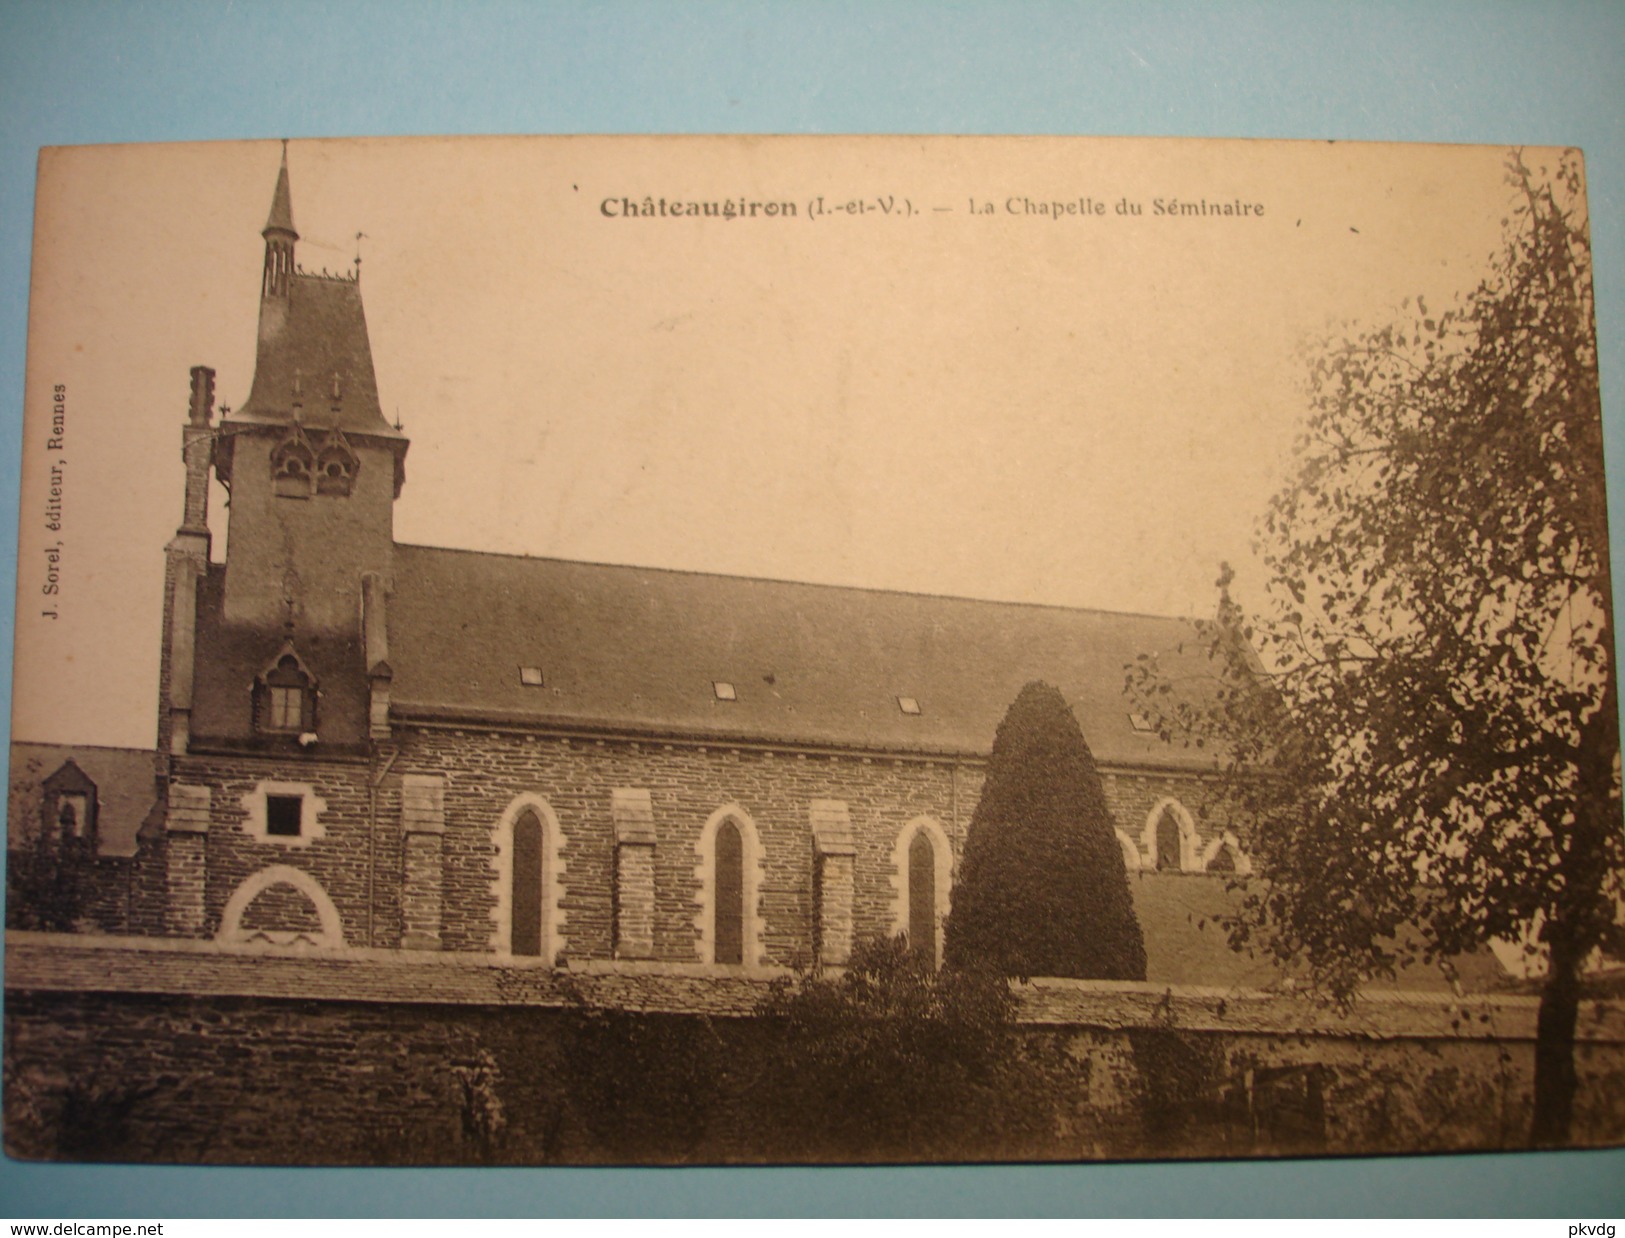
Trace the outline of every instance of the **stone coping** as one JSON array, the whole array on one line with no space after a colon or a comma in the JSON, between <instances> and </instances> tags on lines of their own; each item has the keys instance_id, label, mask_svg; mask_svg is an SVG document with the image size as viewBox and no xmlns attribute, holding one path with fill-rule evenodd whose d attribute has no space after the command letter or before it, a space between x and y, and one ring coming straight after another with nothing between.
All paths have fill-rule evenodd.
<instances>
[{"instance_id":1,"label":"stone coping","mask_svg":"<svg viewBox=\"0 0 1625 1238\"><path fill-rule=\"evenodd\" d=\"M792 976L788 970L638 961L585 961L558 970L536 961L463 953L353 948L337 950L210 941L9 931L5 937L5 989L9 992L80 992L382 1003L624 1010L737 1018L751 1016L774 978ZM1464 996L1384 990L1365 993L1346 1014L1301 994L1145 983L1038 978L1012 984L1019 1022L1035 1025L1116 1030L1159 1028L1261 1035L1309 1035L1368 1039L1533 1040L1539 999L1526 995L1485 994ZM1625 1045L1625 1005L1588 999L1581 1007L1576 1039L1585 1043Z\"/></svg>"}]
</instances>

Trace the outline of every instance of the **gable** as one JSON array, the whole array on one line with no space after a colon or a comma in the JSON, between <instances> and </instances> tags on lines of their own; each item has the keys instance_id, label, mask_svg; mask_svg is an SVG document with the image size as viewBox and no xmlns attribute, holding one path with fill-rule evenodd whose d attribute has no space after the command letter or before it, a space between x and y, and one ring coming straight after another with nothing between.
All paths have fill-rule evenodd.
<instances>
[{"instance_id":1,"label":"gable","mask_svg":"<svg viewBox=\"0 0 1625 1238\"><path fill-rule=\"evenodd\" d=\"M46 782L71 761L95 787L97 801L96 824L100 852L105 855L134 856L138 831L157 801L154 751L77 745L57 745L20 741L12 743L7 815L8 847L14 850L25 845L37 824Z\"/></svg>"}]
</instances>

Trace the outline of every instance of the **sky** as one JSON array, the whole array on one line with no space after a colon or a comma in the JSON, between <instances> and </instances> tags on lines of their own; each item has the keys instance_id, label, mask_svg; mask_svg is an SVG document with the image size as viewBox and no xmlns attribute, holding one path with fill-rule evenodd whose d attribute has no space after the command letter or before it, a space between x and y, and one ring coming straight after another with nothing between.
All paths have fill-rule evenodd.
<instances>
[{"instance_id":1,"label":"sky","mask_svg":"<svg viewBox=\"0 0 1625 1238\"><path fill-rule=\"evenodd\" d=\"M1435 307L1477 283L1510 203L1500 147L1032 138L734 138L395 139L291 142L288 157L301 266L349 272L361 231L362 284L382 405L413 441L395 517L396 540L531 555L1161 614L1209 615L1220 561L1235 563L1244 604L1263 583L1251 552L1254 522L1289 475L1309 359L1321 341L1394 319L1420 293ZM180 437L191 365L214 366L221 403L242 404L251 382L264 226L282 148L276 142L73 148L46 154L40 169L30 307L14 717L15 738L139 747L153 743L164 545L181 517ZM773 217L670 217L670 202L793 203ZM64 464L61 532L45 527L51 463ZM52 391L66 387L66 447L48 452ZM220 554L228 516L217 486L210 516ZM43 595L56 540L59 594ZM1169 203L1206 203L1222 212L1177 214Z\"/></svg>"}]
</instances>

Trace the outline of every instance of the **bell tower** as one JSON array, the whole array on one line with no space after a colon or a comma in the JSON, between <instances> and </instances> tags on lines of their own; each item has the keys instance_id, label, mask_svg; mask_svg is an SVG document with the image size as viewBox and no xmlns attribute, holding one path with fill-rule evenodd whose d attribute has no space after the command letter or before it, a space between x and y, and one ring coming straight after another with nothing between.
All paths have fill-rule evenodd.
<instances>
[{"instance_id":1,"label":"bell tower","mask_svg":"<svg viewBox=\"0 0 1625 1238\"><path fill-rule=\"evenodd\" d=\"M393 562L393 504L403 483L407 440L382 414L362 301L359 272L311 273L298 267L286 144L266 224L255 372L249 396L237 411L223 409L212 441L214 473L229 492L225 568L211 570L211 632L229 648L235 676L252 681L254 730L261 734L287 732L309 746L316 736L354 743L367 738L367 678L374 668L364 647L364 592L375 610L388 594ZM301 676L309 698L300 706L290 693ZM371 629L385 631L374 613Z\"/></svg>"}]
</instances>

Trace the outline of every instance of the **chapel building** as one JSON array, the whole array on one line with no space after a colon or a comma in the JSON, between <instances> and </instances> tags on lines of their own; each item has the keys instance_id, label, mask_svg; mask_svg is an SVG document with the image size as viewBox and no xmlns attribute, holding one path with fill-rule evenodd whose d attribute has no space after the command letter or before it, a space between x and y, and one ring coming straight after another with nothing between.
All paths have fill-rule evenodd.
<instances>
[{"instance_id":1,"label":"chapel building","mask_svg":"<svg viewBox=\"0 0 1625 1238\"><path fill-rule=\"evenodd\" d=\"M1144 653L1169 657L1193 632L1184 620L453 550L397 543L391 517L405 481L409 441L382 413L357 274L332 276L300 269L285 152L266 225L255 374L245 403L215 415L213 370L195 366L183 439L184 518L167 548L155 792L143 812L95 818L97 761L127 782L129 758L30 751L45 809L98 828L103 877L93 915L104 932L214 940L225 947L461 952L515 965L702 968L743 973L845 962L860 939L899 933L938 959L956 869L998 721L1027 681L1048 680L1071 702L1101 771L1146 937L1152 980L1263 982L1268 971L1229 953L1218 931L1193 946L1190 923L1224 909L1223 874L1248 869L1234 838L1197 824L1213 757L1161 741L1124 696L1125 667ZM211 563L210 476L230 492L226 561Z\"/></svg>"}]
</instances>

